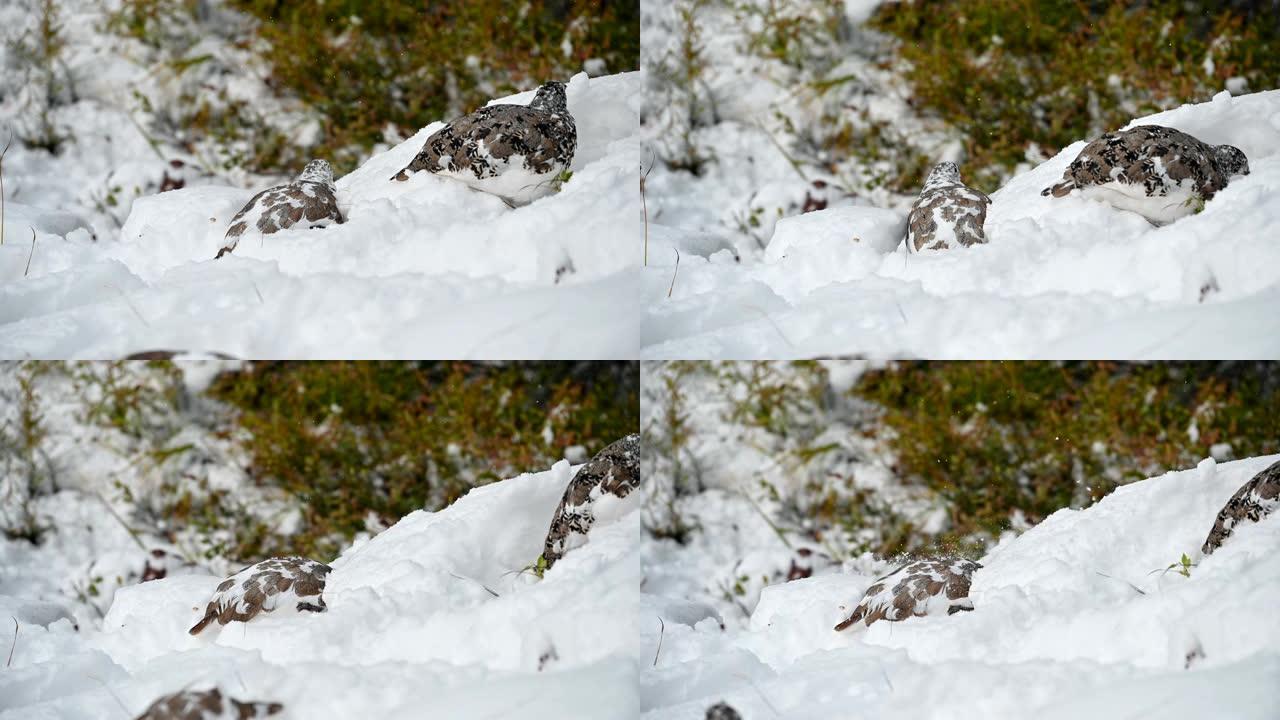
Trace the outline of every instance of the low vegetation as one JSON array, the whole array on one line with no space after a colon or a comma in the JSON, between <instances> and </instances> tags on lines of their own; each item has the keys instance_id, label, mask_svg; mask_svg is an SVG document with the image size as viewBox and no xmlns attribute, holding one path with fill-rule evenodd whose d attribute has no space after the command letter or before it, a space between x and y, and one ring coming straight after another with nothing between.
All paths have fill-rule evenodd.
<instances>
[{"instance_id":1,"label":"low vegetation","mask_svg":"<svg viewBox=\"0 0 1280 720\"><path fill-rule=\"evenodd\" d=\"M303 520L281 550L330 556L357 531L386 526L413 510L443 508L474 487L534 469L545 469L562 458L566 447L581 446L584 457L636 429L638 387L634 363L338 363L258 363L220 377L208 394L239 409L237 424L250 458L249 473L261 482L273 484L302 502Z\"/></svg>"},{"instance_id":2,"label":"low vegetation","mask_svg":"<svg viewBox=\"0 0 1280 720\"><path fill-rule=\"evenodd\" d=\"M1123 126L1132 118L1182 104L1208 100L1232 79L1253 91L1280 87L1280 27L1274 20L1275 5L1269 1L1153 0L1149 2L1030 0L959 0L944 3L909 1L882 3L870 25L902 40L896 51L919 106L941 117L962 133L967 159L981 188L990 190L1031 152L1054 153L1072 142Z\"/></svg>"},{"instance_id":3,"label":"low vegetation","mask_svg":"<svg viewBox=\"0 0 1280 720\"><path fill-rule=\"evenodd\" d=\"M729 443L757 449L770 460L759 468L757 496L771 500L770 520L780 531L820 543L834 559L871 551L883 557L930 550L978 556L1005 531L1023 531L1061 508L1089 506L1122 484L1193 466L1208 456L1226 460L1280 452L1280 368L1268 363L960 362L901 362L865 371L847 391L836 390L826 363L680 363L647 373L646 402L658 403L645 428L646 462L657 495L647 521L651 533L684 542L698 520L680 516L678 496L703 491L702 467ZM854 482L854 475L883 467L898 488L887 495L881 487ZM926 523L903 504L906 497L918 507L941 509L941 522ZM697 387L696 397L712 396L726 401L709 412L684 396Z\"/></svg>"},{"instance_id":4,"label":"low vegetation","mask_svg":"<svg viewBox=\"0 0 1280 720\"><path fill-rule=\"evenodd\" d=\"M427 4L398 0L371 3L358 0L326 0L304 3L283 3L276 0L231 0L231 5L259 19L256 35L263 41L264 56L272 68L269 82L277 91L297 97L322 117L322 133L314 153L331 159L339 173L351 170L363 152L386 138L387 128L407 136L428 123L480 107L490 98L530 88L551 79L565 80L583 69L586 60L599 60L610 73L639 68L638 3L598 0L570 3L543 0L515 4L498 0L452 0Z\"/></svg>"},{"instance_id":5,"label":"low vegetation","mask_svg":"<svg viewBox=\"0 0 1280 720\"><path fill-rule=\"evenodd\" d=\"M951 518L943 541L990 541L1017 523L1033 524L1062 507L1085 507L1125 483L1193 466L1208 455L1228 459L1280 452L1280 372L1266 363L1104 363L957 362L899 364L863 375L854 392L884 408L882 435L897 456L896 472L905 481L923 484L945 500Z\"/></svg>"}]
</instances>

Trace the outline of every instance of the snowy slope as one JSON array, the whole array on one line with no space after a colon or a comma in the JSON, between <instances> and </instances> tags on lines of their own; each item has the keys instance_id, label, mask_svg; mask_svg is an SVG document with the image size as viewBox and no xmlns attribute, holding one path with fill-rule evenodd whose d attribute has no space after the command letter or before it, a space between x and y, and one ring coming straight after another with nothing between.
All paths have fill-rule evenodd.
<instances>
[{"instance_id":1,"label":"snowy slope","mask_svg":"<svg viewBox=\"0 0 1280 720\"><path fill-rule=\"evenodd\" d=\"M550 469L478 488L439 513L417 512L372 539L357 542L334 561L325 591L328 613L295 615L280 612L192 637L187 632L221 577L191 575L157 580L118 591L101 631L75 632L68 621L22 626L11 666L0 677L0 719L133 717L157 697L182 688L216 682L232 697L283 702L288 717L325 718L517 717L526 718L624 718L638 715L633 622L639 566L632 550L638 529L635 514L593 530L589 542L566 556L540 580L521 570L537 558L552 514L573 472L566 461ZM0 611L7 617L21 599L0 596Z\"/></svg>"},{"instance_id":2,"label":"snowy slope","mask_svg":"<svg viewBox=\"0 0 1280 720\"><path fill-rule=\"evenodd\" d=\"M1223 92L1212 100L1138 119L1131 124L1173 125L1206 141L1235 144L1248 155L1252 174L1235 180L1197 215L1157 229L1135 214L1076 197L1044 198L1039 191L1057 180L1085 143L1077 142L994 193L985 228L989 244L968 249L907 256L895 243L905 229L905 213L880 208L845 206L778 221L766 252L736 261L728 250L692 252L708 233L660 224L651 226L649 256L642 291L647 310L642 330L645 357L783 357L849 354L933 357L1172 358L1231 357L1277 357L1280 345L1280 245L1274 241L1280 203L1280 90L1235 97Z\"/></svg>"},{"instance_id":3,"label":"snowy slope","mask_svg":"<svg viewBox=\"0 0 1280 720\"><path fill-rule=\"evenodd\" d=\"M641 622L642 641L657 657L656 667L641 676L645 718L701 718L707 706L725 699L747 718L901 717L924 718L1118 717L1204 718L1272 718L1280 701L1280 625L1274 621L1275 599L1280 592L1280 514L1244 527L1211 557L1201 558L1198 550L1223 503L1246 481L1278 458L1272 455L1218 465L1214 461L1122 487L1089 509L1060 511L1020 536L1006 539L982 559L972 586L973 612L908 620L839 633L832 631L877 575L833 572L766 588L746 629L722 631L713 619L681 623L647 567ZM1196 563L1188 577L1164 569L1184 552Z\"/></svg>"},{"instance_id":4,"label":"snowy slope","mask_svg":"<svg viewBox=\"0 0 1280 720\"><path fill-rule=\"evenodd\" d=\"M255 191L211 186L182 189L138 199L118 236L92 238L72 221L32 207L21 213L37 219L34 251L29 229L7 225L0 263L0 356L114 357L157 348L216 351L242 357L634 357L637 351L636 278L640 229L635 223L640 73L589 79L581 73L568 86L568 103L578 123L579 144L570 179L559 194L512 211L498 199L423 173L402 184L389 181L441 124L436 122L337 181L339 204L349 222L320 230L295 229L243 241L233 256L213 262L228 222ZM532 92L498 100L528 103Z\"/></svg>"}]
</instances>

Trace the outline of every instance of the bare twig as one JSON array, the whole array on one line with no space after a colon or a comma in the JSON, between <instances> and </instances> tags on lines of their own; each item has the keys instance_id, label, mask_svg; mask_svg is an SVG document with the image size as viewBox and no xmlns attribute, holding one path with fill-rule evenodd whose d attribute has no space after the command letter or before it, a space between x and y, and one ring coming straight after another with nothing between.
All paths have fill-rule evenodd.
<instances>
[{"instance_id":1,"label":"bare twig","mask_svg":"<svg viewBox=\"0 0 1280 720\"><path fill-rule=\"evenodd\" d=\"M105 681L93 674L87 674L88 677L101 685L106 692L112 697L123 711L126 718L131 718L135 715L110 688ZM191 683L183 687L184 691Z\"/></svg>"},{"instance_id":2,"label":"bare twig","mask_svg":"<svg viewBox=\"0 0 1280 720\"><path fill-rule=\"evenodd\" d=\"M126 304L144 325L149 328L150 324L129 299L127 295L118 287L112 284L108 284L107 286L115 290Z\"/></svg>"},{"instance_id":3,"label":"bare twig","mask_svg":"<svg viewBox=\"0 0 1280 720\"><path fill-rule=\"evenodd\" d=\"M738 491L739 495L748 501L748 502L769 526L788 549L794 550L794 548L785 535L782 529L776 524L773 521L755 501L750 495L743 491Z\"/></svg>"},{"instance_id":4,"label":"bare twig","mask_svg":"<svg viewBox=\"0 0 1280 720\"><path fill-rule=\"evenodd\" d=\"M100 500L111 516L116 519L138 546L141 549L145 552L148 548L144 544L139 538L139 533L128 525L126 521L120 516L101 493L95 492L96 497Z\"/></svg>"},{"instance_id":5,"label":"bare twig","mask_svg":"<svg viewBox=\"0 0 1280 720\"><path fill-rule=\"evenodd\" d=\"M680 260L680 255L678 250L675 250L676 256L676 262L671 283L667 297L671 298L674 289L674 285L677 277Z\"/></svg>"},{"instance_id":6,"label":"bare twig","mask_svg":"<svg viewBox=\"0 0 1280 720\"><path fill-rule=\"evenodd\" d=\"M647 267L647 263L649 232L649 223L647 211L646 192L646 181L649 174L652 171L656 156L651 149L651 156L649 168L643 170L640 177L640 192L642 204L642 211L644 226L643 261L643 265Z\"/></svg>"},{"instance_id":7,"label":"bare twig","mask_svg":"<svg viewBox=\"0 0 1280 720\"><path fill-rule=\"evenodd\" d=\"M449 575L457 579L464 580L468 580L479 585L494 597L500 597L500 595L479 581L472 578L461 576L449 571Z\"/></svg>"},{"instance_id":8,"label":"bare twig","mask_svg":"<svg viewBox=\"0 0 1280 720\"><path fill-rule=\"evenodd\" d=\"M775 706L774 706L763 692L750 677L739 673L735 673L736 676L743 679L756 693L766 705L772 711L775 716L781 716L781 714Z\"/></svg>"},{"instance_id":9,"label":"bare twig","mask_svg":"<svg viewBox=\"0 0 1280 720\"><path fill-rule=\"evenodd\" d=\"M661 651L662 643L665 631L665 624L662 618L658 617L660 624L660 633L657 647L652 665L656 667L659 657Z\"/></svg>"},{"instance_id":10,"label":"bare twig","mask_svg":"<svg viewBox=\"0 0 1280 720\"><path fill-rule=\"evenodd\" d=\"M3 160L12 143L13 136L12 131L9 138L4 148L0 153L0 245L3 245L4 237L4 204L3 169Z\"/></svg>"},{"instance_id":11,"label":"bare twig","mask_svg":"<svg viewBox=\"0 0 1280 720\"><path fill-rule=\"evenodd\" d=\"M760 307L753 305L746 305L751 309L757 312L767 321L768 321L775 331L784 341L790 347L794 348L795 346L781 329L779 325L775 322L770 314Z\"/></svg>"},{"instance_id":12,"label":"bare twig","mask_svg":"<svg viewBox=\"0 0 1280 720\"><path fill-rule=\"evenodd\" d=\"M1144 595L1147 593L1141 589L1134 584L1126 580L1120 580L1127 584L1133 589L1140 594ZM1119 580L1119 579L1101 572L1099 571L1095 571L1096 574L1105 578Z\"/></svg>"},{"instance_id":13,"label":"bare twig","mask_svg":"<svg viewBox=\"0 0 1280 720\"><path fill-rule=\"evenodd\" d=\"M33 227L31 228L32 234L32 245L24 273L24 278L28 275L36 244L36 231Z\"/></svg>"},{"instance_id":14,"label":"bare twig","mask_svg":"<svg viewBox=\"0 0 1280 720\"><path fill-rule=\"evenodd\" d=\"M18 637L19 629L19 623L16 617L11 616L15 624L14 636L7 662L6 663L6 668L11 667L11 664Z\"/></svg>"}]
</instances>

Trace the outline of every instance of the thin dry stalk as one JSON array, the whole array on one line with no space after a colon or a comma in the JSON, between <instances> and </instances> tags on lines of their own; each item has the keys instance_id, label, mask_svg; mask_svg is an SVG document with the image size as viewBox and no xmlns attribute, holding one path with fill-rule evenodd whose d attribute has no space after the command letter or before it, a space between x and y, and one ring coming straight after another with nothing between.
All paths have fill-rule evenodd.
<instances>
[{"instance_id":1,"label":"thin dry stalk","mask_svg":"<svg viewBox=\"0 0 1280 720\"><path fill-rule=\"evenodd\" d=\"M5 216L4 203L3 168L3 160L12 143L13 136L11 132L10 137L2 151L0 151L0 245L3 245L4 237L4 214Z\"/></svg>"},{"instance_id":2,"label":"thin dry stalk","mask_svg":"<svg viewBox=\"0 0 1280 720\"><path fill-rule=\"evenodd\" d=\"M30 267L36 245L36 231L34 228L30 228L32 232L32 245L24 273L24 277L27 277Z\"/></svg>"},{"instance_id":3,"label":"thin dry stalk","mask_svg":"<svg viewBox=\"0 0 1280 720\"><path fill-rule=\"evenodd\" d=\"M680 261L680 255L677 249L676 251L676 262L671 283L667 297L667 298L671 298L674 288Z\"/></svg>"}]
</instances>

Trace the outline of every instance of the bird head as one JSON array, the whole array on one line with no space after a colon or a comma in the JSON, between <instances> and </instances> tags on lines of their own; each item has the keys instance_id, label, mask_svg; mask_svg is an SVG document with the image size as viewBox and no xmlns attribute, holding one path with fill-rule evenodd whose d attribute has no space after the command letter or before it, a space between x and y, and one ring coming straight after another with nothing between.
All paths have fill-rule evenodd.
<instances>
[{"instance_id":1,"label":"bird head","mask_svg":"<svg viewBox=\"0 0 1280 720\"><path fill-rule=\"evenodd\" d=\"M529 107L544 109L551 112L567 112L566 86L563 82L555 81L549 81L540 87Z\"/></svg>"},{"instance_id":2,"label":"bird head","mask_svg":"<svg viewBox=\"0 0 1280 720\"><path fill-rule=\"evenodd\" d=\"M1229 176L1250 174L1247 157L1241 150L1233 146L1224 144L1214 147L1214 159L1220 171Z\"/></svg>"},{"instance_id":3,"label":"bird head","mask_svg":"<svg viewBox=\"0 0 1280 720\"><path fill-rule=\"evenodd\" d=\"M942 185L957 184L962 184L961 177L957 165L953 162L946 161L936 164L927 177L924 185L925 189Z\"/></svg>"},{"instance_id":4,"label":"bird head","mask_svg":"<svg viewBox=\"0 0 1280 720\"><path fill-rule=\"evenodd\" d=\"M316 159L309 162L297 178L297 182L314 182L328 184L332 184L334 179L331 165L328 161L321 159Z\"/></svg>"}]
</instances>

